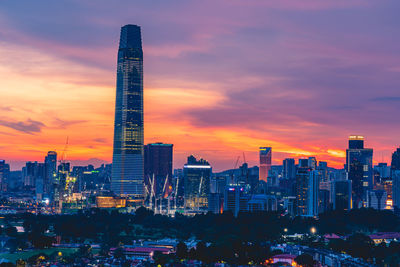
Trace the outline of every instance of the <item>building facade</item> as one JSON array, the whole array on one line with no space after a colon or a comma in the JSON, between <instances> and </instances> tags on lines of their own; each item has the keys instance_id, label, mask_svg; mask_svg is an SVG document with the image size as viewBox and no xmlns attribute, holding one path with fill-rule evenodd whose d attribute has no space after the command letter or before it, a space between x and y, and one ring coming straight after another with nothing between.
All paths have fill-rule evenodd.
<instances>
[{"instance_id":1,"label":"building facade","mask_svg":"<svg viewBox=\"0 0 400 267\"><path fill-rule=\"evenodd\" d=\"M295 160L292 158L288 158L283 160L283 178L286 179L295 179L296 175L296 171Z\"/></svg>"},{"instance_id":2,"label":"building facade","mask_svg":"<svg viewBox=\"0 0 400 267\"><path fill-rule=\"evenodd\" d=\"M301 167L297 169L296 180L296 201L297 215L302 216L314 216L318 215L318 208L319 202L318 204L319 192L319 178L318 171L315 171L308 167Z\"/></svg>"},{"instance_id":3,"label":"building facade","mask_svg":"<svg viewBox=\"0 0 400 267\"><path fill-rule=\"evenodd\" d=\"M260 163L259 170L259 180L262 181L268 182L268 175L269 171L271 168L272 148L270 147L260 147L259 150L259 159Z\"/></svg>"},{"instance_id":4,"label":"building facade","mask_svg":"<svg viewBox=\"0 0 400 267\"><path fill-rule=\"evenodd\" d=\"M115 117L114 133L113 156L111 189L117 196L130 196L136 198L143 198L144 194L144 165L143 144L144 140L143 117L143 56L141 36L141 30L139 26L133 25L124 25L121 30L118 54Z\"/></svg>"},{"instance_id":5,"label":"building facade","mask_svg":"<svg viewBox=\"0 0 400 267\"><path fill-rule=\"evenodd\" d=\"M173 157L173 144L154 143L144 145L144 166L145 182L147 187L149 191L153 190L155 196L159 197L163 195L168 194L169 187L172 183Z\"/></svg>"},{"instance_id":6,"label":"building facade","mask_svg":"<svg viewBox=\"0 0 400 267\"><path fill-rule=\"evenodd\" d=\"M352 194L353 208L358 208L362 207L366 205L367 191L373 189L373 183L374 185L373 176L373 149L364 148L364 138L365 137L361 136L354 135L349 137L349 147L346 151L346 169L348 173L348 177L352 182Z\"/></svg>"},{"instance_id":7,"label":"building facade","mask_svg":"<svg viewBox=\"0 0 400 267\"><path fill-rule=\"evenodd\" d=\"M185 209L197 211L202 210L208 210L208 199L210 192L210 180L212 172L212 169L210 165L207 161L202 159L198 160L193 156L189 156L187 162L184 166L183 173L184 171L184 205Z\"/></svg>"},{"instance_id":8,"label":"building facade","mask_svg":"<svg viewBox=\"0 0 400 267\"><path fill-rule=\"evenodd\" d=\"M340 180L336 181L332 181L332 195L333 209L336 210L350 210L352 207L352 184L351 180Z\"/></svg>"},{"instance_id":9,"label":"building facade","mask_svg":"<svg viewBox=\"0 0 400 267\"><path fill-rule=\"evenodd\" d=\"M391 173L392 173L397 170L398 171L400 171L400 147L395 150L397 151L394 151L392 155L391 166Z\"/></svg>"}]
</instances>

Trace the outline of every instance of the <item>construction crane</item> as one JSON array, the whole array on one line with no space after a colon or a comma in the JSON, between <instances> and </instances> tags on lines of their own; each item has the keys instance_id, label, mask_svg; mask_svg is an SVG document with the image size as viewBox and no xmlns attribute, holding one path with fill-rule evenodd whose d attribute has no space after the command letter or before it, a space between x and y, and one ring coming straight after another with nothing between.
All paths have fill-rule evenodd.
<instances>
[{"instance_id":1,"label":"construction crane","mask_svg":"<svg viewBox=\"0 0 400 267\"><path fill-rule=\"evenodd\" d=\"M238 156L233 169L232 169L230 177L231 175L231 181L229 182L234 183L234 172L237 167L238 163L240 159L240 156Z\"/></svg>"},{"instance_id":2,"label":"construction crane","mask_svg":"<svg viewBox=\"0 0 400 267\"><path fill-rule=\"evenodd\" d=\"M198 194L197 203L197 211L200 211L200 198L202 186L203 180L203 176L202 174L200 181Z\"/></svg>"},{"instance_id":3,"label":"construction crane","mask_svg":"<svg viewBox=\"0 0 400 267\"><path fill-rule=\"evenodd\" d=\"M177 179L175 187L175 192L174 196L175 204L175 211L177 207L177 193L179 185L179 177L177 177Z\"/></svg>"},{"instance_id":4,"label":"construction crane","mask_svg":"<svg viewBox=\"0 0 400 267\"><path fill-rule=\"evenodd\" d=\"M245 170L246 174L245 172L244 174L246 178L245 177L245 181L248 185L249 181L249 176L248 178L249 174L248 176L249 172L247 167ZM247 164L244 151L243 152L243 164Z\"/></svg>"}]
</instances>

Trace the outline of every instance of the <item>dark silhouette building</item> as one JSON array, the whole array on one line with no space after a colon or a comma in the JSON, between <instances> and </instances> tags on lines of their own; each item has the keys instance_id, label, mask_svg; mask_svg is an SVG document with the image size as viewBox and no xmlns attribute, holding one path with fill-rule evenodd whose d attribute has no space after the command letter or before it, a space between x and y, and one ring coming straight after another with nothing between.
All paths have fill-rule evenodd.
<instances>
[{"instance_id":1,"label":"dark silhouette building","mask_svg":"<svg viewBox=\"0 0 400 267\"><path fill-rule=\"evenodd\" d=\"M154 143L144 145L144 168L145 180L147 188L149 189L153 186L154 193L157 198L163 194L168 193L168 188L171 184L172 179L173 161L173 144Z\"/></svg>"},{"instance_id":2,"label":"dark silhouette building","mask_svg":"<svg viewBox=\"0 0 400 267\"><path fill-rule=\"evenodd\" d=\"M352 201L352 181L350 180L340 180L338 181L334 181L332 185L332 195L333 209L336 210L349 210L351 209Z\"/></svg>"},{"instance_id":3,"label":"dark silhouette building","mask_svg":"<svg viewBox=\"0 0 400 267\"><path fill-rule=\"evenodd\" d=\"M392 175L394 171L399 170L400 172L400 147L395 150L397 151L394 151L392 155L391 166L391 173Z\"/></svg>"}]
</instances>

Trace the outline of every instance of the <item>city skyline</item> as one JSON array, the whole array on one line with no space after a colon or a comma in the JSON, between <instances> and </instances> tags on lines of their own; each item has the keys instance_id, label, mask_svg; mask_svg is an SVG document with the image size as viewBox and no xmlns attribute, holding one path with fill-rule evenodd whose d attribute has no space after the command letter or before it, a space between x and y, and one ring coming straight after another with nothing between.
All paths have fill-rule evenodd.
<instances>
[{"instance_id":1,"label":"city skyline","mask_svg":"<svg viewBox=\"0 0 400 267\"><path fill-rule=\"evenodd\" d=\"M352 134L365 135L367 146L374 149L374 163L383 161L390 164L391 154L398 146L399 114L399 57L395 43L399 25L394 21L397 2L391 1L381 5L368 1L304 2L300 6L291 1L276 3L252 3L247 5L237 2L228 3L223 1L208 12L209 19L203 19L201 11L212 3L207 1L204 8L191 1L181 6L175 2L169 6L161 3L156 8L149 4L128 5L122 12L101 1L94 5L74 2L60 9L43 0L42 4L26 3L20 10L11 3L4 4L0 9L2 30L0 77L3 81L0 126L0 155L17 170L27 161L41 161L49 150L63 151L66 135L70 138L67 160L86 162L93 157L111 164L115 89L115 49L119 28L130 22L144 27L145 87L145 143L161 142L174 144L174 168L181 168L190 154L207 159L215 170L232 169L236 157L244 152L250 165L258 165L258 147L266 145L273 147L272 164L282 164L283 158L316 156L318 160L327 161L329 166L342 168L346 157L347 137ZM181 9L196 11L193 16L175 17ZM88 17L75 19L74 11L84 13L93 8L96 12L87 12ZM54 16L59 16L64 19L53 26ZM21 16L26 14L28 8L33 15L22 20ZM265 12L266 16L253 16ZM338 15L342 23L335 21ZM324 25L320 29L315 23Z\"/></svg>"}]
</instances>

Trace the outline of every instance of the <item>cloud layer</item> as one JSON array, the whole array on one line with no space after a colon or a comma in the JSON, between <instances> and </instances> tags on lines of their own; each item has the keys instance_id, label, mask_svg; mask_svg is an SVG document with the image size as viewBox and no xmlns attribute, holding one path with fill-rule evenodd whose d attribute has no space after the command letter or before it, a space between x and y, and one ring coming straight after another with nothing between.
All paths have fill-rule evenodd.
<instances>
[{"instance_id":1,"label":"cloud layer","mask_svg":"<svg viewBox=\"0 0 400 267\"><path fill-rule=\"evenodd\" d=\"M83 161L93 158L111 161L115 86L116 56L120 26L130 23L142 26L145 62L145 142L173 142L175 150L175 167L181 167L187 156L192 153L208 159L217 170L232 167L236 157L244 151L251 164L257 164L257 147L262 146L273 146L274 163L278 163L285 157L316 156L336 167L342 166L347 136L351 134L365 134L367 146L375 148L375 161L389 161L390 154L399 143L400 117L400 52L398 48L400 28L397 11L400 5L396 0L382 2L354 0L320 1L316 0L248 1L158 1L135 3L123 0L109 1L56 1L47 0L36 2L27 0L23 3L5 2L0 9L0 86L2 93L0 104L0 137L0 156L10 161L42 160L47 150L62 150L67 135L70 141L69 159Z\"/></svg>"}]
</instances>

